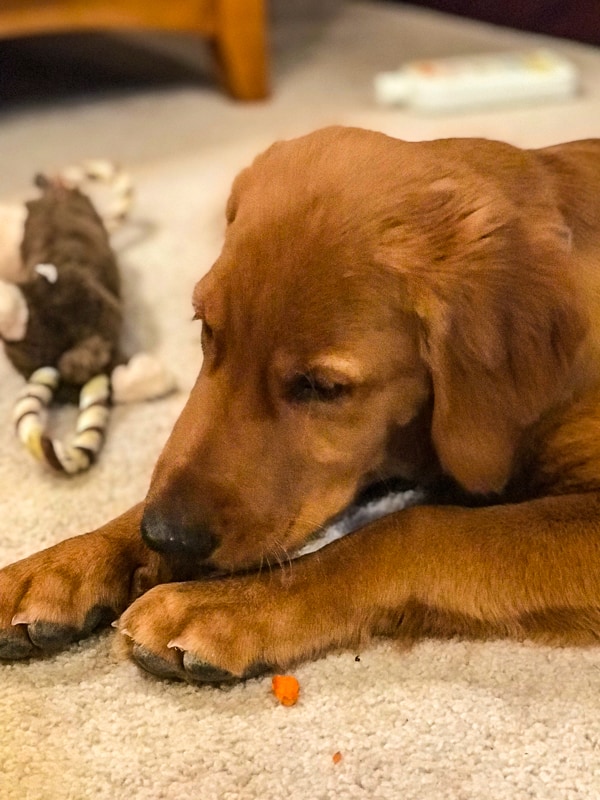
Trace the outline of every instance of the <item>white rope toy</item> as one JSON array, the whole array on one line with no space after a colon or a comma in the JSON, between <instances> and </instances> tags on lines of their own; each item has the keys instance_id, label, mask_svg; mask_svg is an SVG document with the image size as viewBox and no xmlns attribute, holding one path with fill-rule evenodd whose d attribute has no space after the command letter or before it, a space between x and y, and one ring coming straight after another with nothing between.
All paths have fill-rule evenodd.
<instances>
[{"instance_id":1,"label":"white rope toy","mask_svg":"<svg viewBox=\"0 0 600 800\"><path fill-rule=\"evenodd\" d=\"M56 470L72 475L86 470L93 464L103 445L109 417L110 383L108 376L104 375L95 376L82 387L79 398L79 411L74 439L67 445L49 437L45 434L47 410L60 383L59 372L53 367L44 367L35 371L19 395L13 411L13 420L18 438L35 458Z\"/></svg>"},{"instance_id":2,"label":"white rope toy","mask_svg":"<svg viewBox=\"0 0 600 800\"><path fill-rule=\"evenodd\" d=\"M99 212L105 226L109 232L113 232L126 221L133 203L134 189L131 176L116 163L102 159L86 160L80 165L70 166L60 172L60 177L67 185L81 189L88 183L92 185L104 184L111 193L111 197L103 204L95 201L94 205L100 208ZM101 205L106 206L102 210Z\"/></svg>"}]
</instances>

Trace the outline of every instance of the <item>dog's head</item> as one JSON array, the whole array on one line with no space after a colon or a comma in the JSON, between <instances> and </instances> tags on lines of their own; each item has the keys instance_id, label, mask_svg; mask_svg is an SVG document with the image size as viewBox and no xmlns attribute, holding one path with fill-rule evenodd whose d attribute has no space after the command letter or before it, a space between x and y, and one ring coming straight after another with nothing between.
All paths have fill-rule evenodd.
<instances>
[{"instance_id":1,"label":"dog's head","mask_svg":"<svg viewBox=\"0 0 600 800\"><path fill-rule=\"evenodd\" d=\"M558 212L533 182L538 177L533 157L507 146L483 142L411 144L353 129L328 129L301 139L273 146L236 179L227 208L228 225L222 255L194 291L194 308L201 322L204 360L197 382L156 467L147 502L144 530L148 543L160 549L207 559L222 569L235 569L286 558L316 529L344 508L367 483L396 475L422 481L438 471L448 474L470 493L500 492L510 477L521 433L560 397L585 329L579 303L565 268L570 241Z\"/></svg>"}]
</instances>

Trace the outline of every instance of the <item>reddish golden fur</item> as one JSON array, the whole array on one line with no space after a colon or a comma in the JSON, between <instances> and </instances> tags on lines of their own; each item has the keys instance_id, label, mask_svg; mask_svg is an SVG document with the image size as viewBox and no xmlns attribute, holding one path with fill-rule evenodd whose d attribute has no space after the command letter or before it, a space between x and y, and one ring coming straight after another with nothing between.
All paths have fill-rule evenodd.
<instances>
[{"instance_id":1,"label":"reddish golden fur","mask_svg":"<svg viewBox=\"0 0 600 800\"><path fill-rule=\"evenodd\" d=\"M593 642L600 632L600 139L532 151L476 139L407 144L366 130L331 128L269 149L236 179L227 208L228 227L222 255L193 293L197 316L203 319L204 367L158 463L146 502L96 532L73 539L0 571L0 655L15 659L49 648L90 630L102 606L119 613L132 655L142 666L161 675L207 681L251 674L264 666L281 666L377 633L409 639L424 635L511 636L561 642ZM444 475L464 501L412 508L385 518L311 556L286 564L286 557L370 482L394 475L433 485ZM173 530L211 533L210 566L222 573L249 571L215 580L164 583L182 577L181 565L147 549L138 533L144 507L153 520L173 522ZM185 577L193 577L197 565L188 563Z\"/></svg>"}]
</instances>

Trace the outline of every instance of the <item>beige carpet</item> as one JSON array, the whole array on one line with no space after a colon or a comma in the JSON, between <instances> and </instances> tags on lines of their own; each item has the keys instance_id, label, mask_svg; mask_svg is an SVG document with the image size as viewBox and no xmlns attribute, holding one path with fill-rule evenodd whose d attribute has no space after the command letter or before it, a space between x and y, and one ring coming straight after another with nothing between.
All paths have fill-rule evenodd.
<instances>
[{"instance_id":1,"label":"beige carpet","mask_svg":"<svg viewBox=\"0 0 600 800\"><path fill-rule=\"evenodd\" d=\"M600 798L600 650L554 650L510 643L426 642L404 655L385 642L360 652L339 654L297 668L303 694L296 708L283 708L273 701L268 677L225 691L158 682L112 656L111 633L105 633L44 661L0 667L0 799L9 800L197 798L201 800L380 800L525 800L567 800ZM383 3L280 3L274 10L276 95L272 102L251 107L235 106L214 90L205 72L198 81L74 96L0 108L0 188L4 200L25 192L32 171L95 155L120 158L131 167L138 190L137 219L155 224L154 234L122 251L133 340L161 355L177 374L182 392L162 402L115 410L107 446L98 467L83 477L64 481L39 469L14 441L9 422L10 405L21 383L1 356L0 366L0 565L103 522L144 495L152 465L200 365L199 328L190 322L190 289L218 252L227 187L236 171L274 137L294 135L329 122L360 124L409 138L480 134L530 146L600 134L600 51L557 42L582 67L585 93L570 103L438 118L374 108L369 91L372 74L413 56L480 51L534 43L537 39ZM190 41L159 40L147 46L170 49L182 61L192 57ZM66 413L59 427L72 421Z\"/></svg>"}]
</instances>

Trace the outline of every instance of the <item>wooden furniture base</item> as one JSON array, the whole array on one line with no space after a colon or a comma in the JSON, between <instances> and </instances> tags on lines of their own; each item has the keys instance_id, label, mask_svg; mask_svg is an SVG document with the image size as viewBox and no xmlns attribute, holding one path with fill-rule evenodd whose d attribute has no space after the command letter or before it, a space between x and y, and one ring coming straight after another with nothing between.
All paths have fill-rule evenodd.
<instances>
[{"instance_id":1,"label":"wooden furniture base","mask_svg":"<svg viewBox=\"0 0 600 800\"><path fill-rule=\"evenodd\" d=\"M84 30L99 30L144 28L197 33L205 37L212 43L221 80L232 97L243 100L259 100L269 94L266 37L266 14L263 0L3 0L0 6L0 38Z\"/></svg>"}]
</instances>

